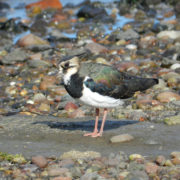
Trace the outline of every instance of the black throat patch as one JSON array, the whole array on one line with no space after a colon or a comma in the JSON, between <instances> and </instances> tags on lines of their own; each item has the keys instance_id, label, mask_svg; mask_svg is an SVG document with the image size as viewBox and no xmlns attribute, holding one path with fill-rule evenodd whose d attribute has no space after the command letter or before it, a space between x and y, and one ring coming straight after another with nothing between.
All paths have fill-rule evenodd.
<instances>
[{"instance_id":1,"label":"black throat patch","mask_svg":"<svg viewBox=\"0 0 180 180\"><path fill-rule=\"evenodd\" d=\"M84 78L79 76L79 74L77 73L73 75L72 74L70 81L67 85L63 85L65 86L65 88L70 95L71 96L74 98L80 98L82 95L83 86L83 82Z\"/></svg>"}]
</instances>

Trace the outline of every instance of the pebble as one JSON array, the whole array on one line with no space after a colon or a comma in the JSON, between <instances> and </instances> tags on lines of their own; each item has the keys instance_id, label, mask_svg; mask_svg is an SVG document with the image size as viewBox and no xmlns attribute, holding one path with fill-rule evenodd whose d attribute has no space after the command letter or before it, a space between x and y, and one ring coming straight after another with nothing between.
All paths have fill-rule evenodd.
<instances>
[{"instance_id":1,"label":"pebble","mask_svg":"<svg viewBox=\"0 0 180 180\"><path fill-rule=\"evenodd\" d=\"M96 158L101 157L101 154L99 152L91 151L87 151L83 152L72 150L74 151L71 151L67 152L60 156L60 159L81 159L92 158Z\"/></svg>"},{"instance_id":2,"label":"pebble","mask_svg":"<svg viewBox=\"0 0 180 180\"><path fill-rule=\"evenodd\" d=\"M45 101L46 100L46 96L45 95L41 93L38 93L34 95L33 100L35 103L39 103Z\"/></svg>"},{"instance_id":3,"label":"pebble","mask_svg":"<svg viewBox=\"0 0 180 180\"><path fill-rule=\"evenodd\" d=\"M174 70L180 68L180 64L178 63L171 65L170 69Z\"/></svg>"},{"instance_id":4,"label":"pebble","mask_svg":"<svg viewBox=\"0 0 180 180\"><path fill-rule=\"evenodd\" d=\"M36 59L37 60L32 60L28 61L29 67L34 68L45 68L52 67L52 64L50 62L42 60Z\"/></svg>"},{"instance_id":5,"label":"pebble","mask_svg":"<svg viewBox=\"0 0 180 180\"><path fill-rule=\"evenodd\" d=\"M133 161L139 159L144 159L144 157L142 155L138 154L131 154L129 157L130 160Z\"/></svg>"},{"instance_id":6,"label":"pebble","mask_svg":"<svg viewBox=\"0 0 180 180\"><path fill-rule=\"evenodd\" d=\"M107 52L107 48L104 46L97 43L89 43L85 46L85 50L86 49L90 51L94 54L98 54Z\"/></svg>"},{"instance_id":7,"label":"pebble","mask_svg":"<svg viewBox=\"0 0 180 180\"><path fill-rule=\"evenodd\" d=\"M152 174L153 175L154 173L154 176L157 172L159 168L159 166L154 163L150 162L148 162L148 164L147 162L145 166L145 170L148 174Z\"/></svg>"},{"instance_id":8,"label":"pebble","mask_svg":"<svg viewBox=\"0 0 180 180\"><path fill-rule=\"evenodd\" d=\"M113 143L119 143L132 141L134 138L132 135L128 134L120 134L122 135L118 135L111 137L110 142Z\"/></svg>"},{"instance_id":9,"label":"pebble","mask_svg":"<svg viewBox=\"0 0 180 180\"><path fill-rule=\"evenodd\" d=\"M169 125L175 125L180 124L180 115L176 115L178 116L174 116L166 117L164 120L164 122Z\"/></svg>"},{"instance_id":10,"label":"pebble","mask_svg":"<svg viewBox=\"0 0 180 180\"><path fill-rule=\"evenodd\" d=\"M66 111L73 112L73 111L78 109L78 106L72 102L68 102L65 106L64 108Z\"/></svg>"},{"instance_id":11,"label":"pebble","mask_svg":"<svg viewBox=\"0 0 180 180\"><path fill-rule=\"evenodd\" d=\"M180 31L176 31L172 30L173 31L162 31L159 33L157 35L158 38L162 38L167 37L171 39L176 39L180 38Z\"/></svg>"},{"instance_id":12,"label":"pebble","mask_svg":"<svg viewBox=\"0 0 180 180\"><path fill-rule=\"evenodd\" d=\"M29 34L27 35L26 35L18 40L17 44L21 47L25 47L35 45L48 45L49 43L41 38L33 34Z\"/></svg>"},{"instance_id":13,"label":"pebble","mask_svg":"<svg viewBox=\"0 0 180 180\"><path fill-rule=\"evenodd\" d=\"M40 155L36 156L33 156L32 159L32 163L36 164L37 166L41 168L45 168L48 164L48 162L45 157L44 157Z\"/></svg>"},{"instance_id":14,"label":"pebble","mask_svg":"<svg viewBox=\"0 0 180 180\"><path fill-rule=\"evenodd\" d=\"M163 166L165 164L166 160L166 158L164 156L160 155L158 156L157 156L155 161L157 161L155 162L161 166Z\"/></svg>"},{"instance_id":15,"label":"pebble","mask_svg":"<svg viewBox=\"0 0 180 180\"><path fill-rule=\"evenodd\" d=\"M63 175L69 172L70 171L66 168L61 168L55 167L57 168L49 168L48 171L48 175L53 177L54 176L58 176Z\"/></svg>"},{"instance_id":16,"label":"pebble","mask_svg":"<svg viewBox=\"0 0 180 180\"><path fill-rule=\"evenodd\" d=\"M25 62L23 61L27 60L28 55L27 54L24 50L20 48L17 48L15 49L9 53L5 56L4 57L2 60L2 63L5 64L11 64L11 65L16 63L19 62Z\"/></svg>"},{"instance_id":17,"label":"pebble","mask_svg":"<svg viewBox=\"0 0 180 180\"><path fill-rule=\"evenodd\" d=\"M50 105L45 103L41 103L38 109L43 112L49 112L51 108L50 109Z\"/></svg>"},{"instance_id":18,"label":"pebble","mask_svg":"<svg viewBox=\"0 0 180 180\"><path fill-rule=\"evenodd\" d=\"M167 103L172 101L176 101L180 100L180 95L179 95L176 93L168 91L164 92L162 92L157 95L157 100L158 100L163 103Z\"/></svg>"}]
</instances>

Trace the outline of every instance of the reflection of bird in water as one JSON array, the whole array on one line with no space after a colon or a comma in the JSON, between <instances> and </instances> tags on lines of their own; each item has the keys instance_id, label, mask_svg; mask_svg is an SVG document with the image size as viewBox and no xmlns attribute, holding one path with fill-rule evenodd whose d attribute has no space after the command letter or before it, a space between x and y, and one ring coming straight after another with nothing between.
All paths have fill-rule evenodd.
<instances>
[{"instance_id":1,"label":"reflection of bird in water","mask_svg":"<svg viewBox=\"0 0 180 180\"><path fill-rule=\"evenodd\" d=\"M96 117L94 131L90 133L85 134L84 136L90 136L95 137L102 136L104 126L107 114L107 108L112 108L123 104L123 99L125 99L133 96L136 91L143 91L158 83L158 79L148 78L143 78L130 75L120 72L114 68L110 66L102 64L92 63L80 63L79 57L74 57L74 58L61 62L59 66L59 75L62 76L64 85L67 91L73 98L77 99L85 104L92 106L96 108ZM104 108L104 113L100 131L98 131L99 108Z\"/></svg>"}]
</instances>

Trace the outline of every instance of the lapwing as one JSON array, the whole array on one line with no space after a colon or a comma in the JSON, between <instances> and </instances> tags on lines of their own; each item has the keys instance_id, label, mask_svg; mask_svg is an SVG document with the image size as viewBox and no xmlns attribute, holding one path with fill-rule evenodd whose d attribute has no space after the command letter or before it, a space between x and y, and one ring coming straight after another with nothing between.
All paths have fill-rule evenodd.
<instances>
[{"instance_id":1,"label":"lapwing","mask_svg":"<svg viewBox=\"0 0 180 180\"><path fill-rule=\"evenodd\" d=\"M62 78L64 86L70 96L76 99L85 104L96 108L96 117L95 121L94 130L92 133L87 133L83 136L88 136L97 137L102 136L105 122L107 116L108 108L113 108L119 106L123 104L123 99L129 98L133 96L135 92L139 91L143 91L149 88L158 83L158 79L152 78L144 78L130 75L126 73L118 71L117 69L111 66L103 64L97 63L80 62L79 57L74 57L70 59L60 62L59 67L59 71L58 73ZM98 130L98 126L99 114L100 112L99 107L104 109L102 122L101 125L100 130Z\"/></svg>"}]
</instances>

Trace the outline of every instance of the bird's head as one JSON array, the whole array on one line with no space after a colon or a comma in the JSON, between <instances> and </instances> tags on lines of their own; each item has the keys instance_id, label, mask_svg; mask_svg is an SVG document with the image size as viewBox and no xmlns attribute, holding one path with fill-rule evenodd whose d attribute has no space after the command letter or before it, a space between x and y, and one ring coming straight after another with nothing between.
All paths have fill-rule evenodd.
<instances>
[{"instance_id":1,"label":"bird's head","mask_svg":"<svg viewBox=\"0 0 180 180\"><path fill-rule=\"evenodd\" d=\"M78 72L80 65L79 59L78 57L74 57L71 59L60 62L59 66L59 70L58 75L59 77L63 77L63 78L68 76L68 77Z\"/></svg>"}]
</instances>

